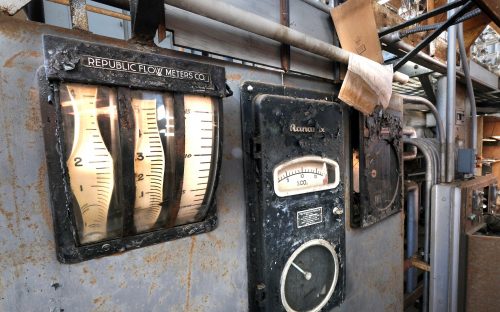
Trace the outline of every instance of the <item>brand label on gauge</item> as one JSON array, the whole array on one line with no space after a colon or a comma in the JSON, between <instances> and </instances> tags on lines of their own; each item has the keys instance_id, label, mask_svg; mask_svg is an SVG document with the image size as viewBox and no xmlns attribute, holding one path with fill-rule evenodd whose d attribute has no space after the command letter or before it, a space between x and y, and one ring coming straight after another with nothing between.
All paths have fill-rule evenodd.
<instances>
[{"instance_id":1,"label":"brand label on gauge","mask_svg":"<svg viewBox=\"0 0 500 312\"><path fill-rule=\"evenodd\" d=\"M100 57L96 56L84 55L82 62L83 66L88 67L108 70L128 72L131 73L142 74L177 79L199 81L209 83L210 81L210 75L207 73L171 68L155 65L134 62L122 60Z\"/></svg>"},{"instance_id":2,"label":"brand label on gauge","mask_svg":"<svg viewBox=\"0 0 500 312\"><path fill-rule=\"evenodd\" d=\"M312 208L300 211L297 212L297 227L300 228L310 226L316 224L318 224L323 222L322 211L322 207L315 207L317 208Z\"/></svg>"}]
</instances>

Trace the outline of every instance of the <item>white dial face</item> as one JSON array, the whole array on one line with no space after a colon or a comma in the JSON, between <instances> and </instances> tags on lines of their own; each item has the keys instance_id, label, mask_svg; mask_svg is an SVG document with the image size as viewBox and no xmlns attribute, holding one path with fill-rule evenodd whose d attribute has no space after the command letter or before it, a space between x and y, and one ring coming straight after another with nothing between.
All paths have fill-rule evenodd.
<instances>
[{"instance_id":1,"label":"white dial face","mask_svg":"<svg viewBox=\"0 0 500 312\"><path fill-rule=\"evenodd\" d=\"M107 218L114 185L113 160L102 138L97 121L97 109L96 105L97 87L93 86L74 85L68 84L67 87L70 97L75 119L73 145L67 163L72 191L80 208L83 222L81 242L86 243L97 241L106 237L107 231Z\"/></svg>"},{"instance_id":2,"label":"white dial face","mask_svg":"<svg viewBox=\"0 0 500 312\"><path fill-rule=\"evenodd\" d=\"M214 137L214 106L211 98L207 96L184 95L185 121L185 148L184 171L181 200L179 210L175 224L183 224L193 222L202 207L207 191L212 163Z\"/></svg>"},{"instance_id":3,"label":"white dial face","mask_svg":"<svg viewBox=\"0 0 500 312\"><path fill-rule=\"evenodd\" d=\"M157 107L156 100L151 100L133 99L132 102L136 126L135 131L135 148L134 165L136 192L134 210L134 223L138 232L140 232L151 229L155 224L160 214L163 200L164 174L165 168L165 155L161 141L160 135L157 122Z\"/></svg>"},{"instance_id":4,"label":"white dial face","mask_svg":"<svg viewBox=\"0 0 500 312\"><path fill-rule=\"evenodd\" d=\"M281 197L306 193L336 188L339 183L339 168L338 163L330 159L324 158L317 156L305 156L280 164L274 169L273 176L275 193Z\"/></svg>"}]
</instances>

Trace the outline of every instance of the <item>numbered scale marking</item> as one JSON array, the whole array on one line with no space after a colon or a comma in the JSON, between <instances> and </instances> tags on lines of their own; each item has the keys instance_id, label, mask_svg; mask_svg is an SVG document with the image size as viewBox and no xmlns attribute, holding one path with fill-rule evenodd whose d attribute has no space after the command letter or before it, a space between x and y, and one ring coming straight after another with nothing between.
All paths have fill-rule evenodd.
<instances>
[{"instance_id":1,"label":"numbered scale marking","mask_svg":"<svg viewBox=\"0 0 500 312\"><path fill-rule=\"evenodd\" d=\"M207 96L203 96L185 95L184 99L185 117L185 151L184 170L182 192L176 224L182 224L194 222L197 215L204 201L207 190L212 163L214 135L214 106L211 98Z\"/></svg>"},{"instance_id":2,"label":"numbered scale marking","mask_svg":"<svg viewBox=\"0 0 500 312\"><path fill-rule=\"evenodd\" d=\"M74 136L72 150L67 163L72 191L80 208L83 222L81 243L87 243L100 240L106 237L107 219L114 184L113 159L104 142L98 127L96 101L98 87L68 84L67 88L69 93L74 114Z\"/></svg>"},{"instance_id":3,"label":"numbered scale marking","mask_svg":"<svg viewBox=\"0 0 500 312\"><path fill-rule=\"evenodd\" d=\"M155 224L160 214L163 200L164 175L165 167L165 155L159 132L157 121L157 113L156 100L149 100L133 99L132 104L135 120L135 154L134 163L136 194L134 208L134 223L138 232L151 229Z\"/></svg>"},{"instance_id":4,"label":"numbered scale marking","mask_svg":"<svg viewBox=\"0 0 500 312\"><path fill-rule=\"evenodd\" d=\"M339 166L337 162L333 160L316 156L304 156L288 161L277 166L274 170L273 176L274 182L274 188L277 195L281 197L300 194L336 188L339 183Z\"/></svg>"}]
</instances>

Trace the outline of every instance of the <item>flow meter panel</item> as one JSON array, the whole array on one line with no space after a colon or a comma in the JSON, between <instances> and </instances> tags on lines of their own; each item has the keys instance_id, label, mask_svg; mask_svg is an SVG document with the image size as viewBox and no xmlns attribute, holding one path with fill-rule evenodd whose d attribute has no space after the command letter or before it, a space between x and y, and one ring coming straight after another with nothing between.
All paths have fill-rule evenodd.
<instances>
[{"instance_id":1,"label":"flow meter panel","mask_svg":"<svg viewBox=\"0 0 500 312\"><path fill-rule=\"evenodd\" d=\"M220 161L221 103L225 88L222 68L137 52L61 38L46 36L44 42L46 61L45 71L38 73L41 79L40 96L43 116L45 121L44 134L52 195L54 220L59 260L63 262L76 262L112 253L212 230L216 225L216 208L214 195Z\"/></svg>"},{"instance_id":2,"label":"flow meter panel","mask_svg":"<svg viewBox=\"0 0 500 312\"><path fill-rule=\"evenodd\" d=\"M345 285L345 223L344 212L346 156L344 143L345 107L332 96L311 91L264 84L256 82L246 82L241 86L245 177L247 211L248 243L249 311L318 311L332 308L343 301Z\"/></svg>"},{"instance_id":3,"label":"flow meter panel","mask_svg":"<svg viewBox=\"0 0 500 312\"><path fill-rule=\"evenodd\" d=\"M403 205L403 185L402 142L402 112L389 108L385 110L377 109L370 115L359 114L358 119L354 116L353 121L358 125L356 143L351 145L356 149L352 152L360 159L354 162L353 170L354 176L359 177L353 181L358 185L353 185L354 190L351 223L352 227L366 227L381 221L401 210Z\"/></svg>"}]
</instances>

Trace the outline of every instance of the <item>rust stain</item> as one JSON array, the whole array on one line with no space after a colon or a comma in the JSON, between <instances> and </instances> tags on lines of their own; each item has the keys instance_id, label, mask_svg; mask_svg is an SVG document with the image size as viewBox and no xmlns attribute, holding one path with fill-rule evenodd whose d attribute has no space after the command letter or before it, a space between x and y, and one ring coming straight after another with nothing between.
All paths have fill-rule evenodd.
<instances>
[{"instance_id":1,"label":"rust stain","mask_svg":"<svg viewBox=\"0 0 500 312\"><path fill-rule=\"evenodd\" d=\"M107 300L111 298L110 296L104 296L106 297L100 296L93 299L93 303L97 306L92 310L95 311L103 311L105 310L100 308L107 302Z\"/></svg>"},{"instance_id":2,"label":"rust stain","mask_svg":"<svg viewBox=\"0 0 500 312\"><path fill-rule=\"evenodd\" d=\"M7 68L11 68L15 66L16 59L20 57L23 59L21 60L22 62L24 58L30 57L34 57L34 58L42 56L40 55L42 54L38 51L20 51L9 58L5 61L3 67Z\"/></svg>"},{"instance_id":3,"label":"rust stain","mask_svg":"<svg viewBox=\"0 0 500 312\"><path fill-rule=\"evenodd\" d=\"M195 244L196 242L196 237L192 236L194 237L191 237L191 242L189 254L189 260L187 277L187 281L186 300L184 310L185 312L189 312L190 310L190 296L191 280L192 266L192 262Z\"/></svg>"},{"instance_id":4,"label":"rust stain","mask_svg":"<svg viewBox=\"0 0 500 312\"><path fill-rule=\"evenodd\" d=\"M154 290L158 288L158 284L157 284L154 282L152 282L150 287L149 290L149 296L151 296L154 291Z\"/></svg>"},{"instance_id":5,"label":"rust stain","mask_svg":"<svg viewBox=\"0 0 500 312\"><path fill-rule=\"evenodd\" d=\"M12 212L6 211L5 208L4 210L0 204L0 214L4 215L6 218L10 220L12 218L13 214Z\"/></svg>"},{"instance_id":6,"label":"rust stain","mask_svg":"<svg viewBox=\"0 0 500 312\"><path fill-rule=\"evenodd\" d=\"M237 74L235 73L233 74L227 74L226 77L227 80L241 80L241 74Z\"/></svg>"},{"instance_id":7,"label":"rust stain","mask_svg":"<svg viewBox=\"0 0 500 312\"><path fill-rule=\"evenodd\" d=\"M35 104L38 102L38 94L36 89L32 88L30 88L28 98L29 96L30 108L28 118L26 118L25 123L25 127L28 131L39 132L40 132L41 128L41 118L39 106Z\"/></svg>"}]
</instances>

